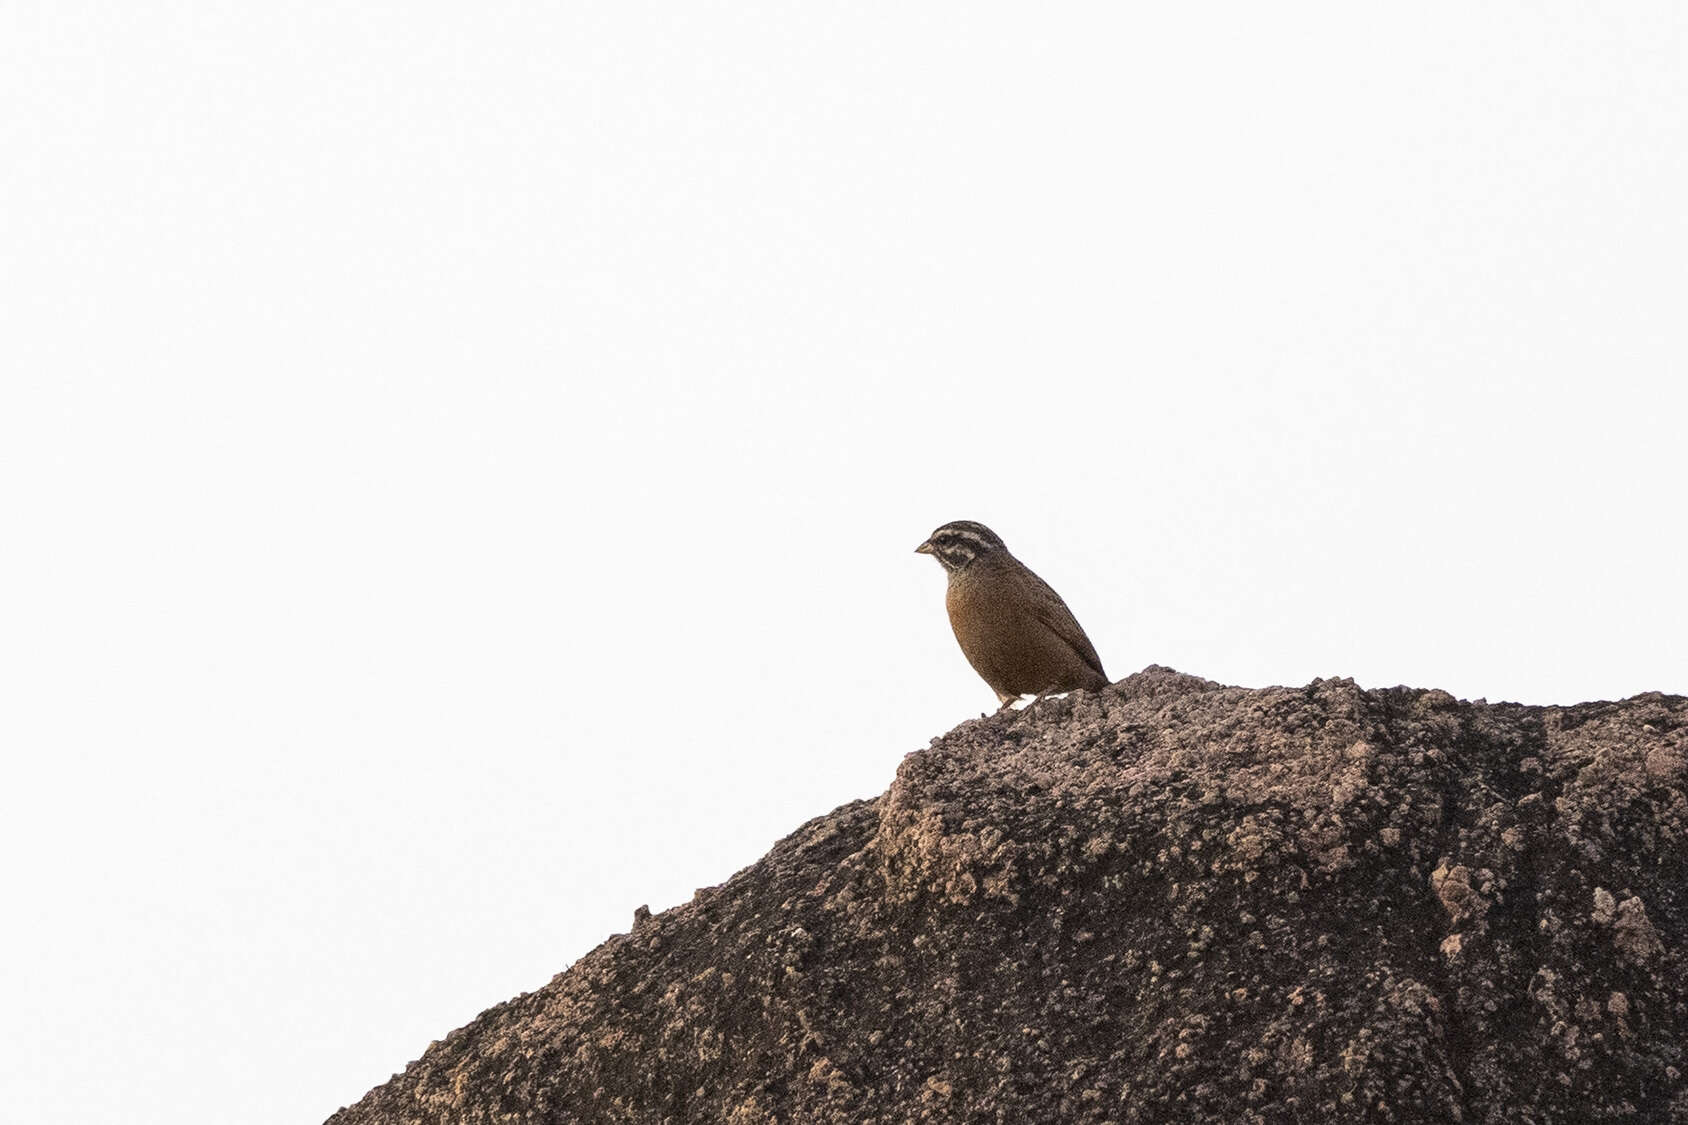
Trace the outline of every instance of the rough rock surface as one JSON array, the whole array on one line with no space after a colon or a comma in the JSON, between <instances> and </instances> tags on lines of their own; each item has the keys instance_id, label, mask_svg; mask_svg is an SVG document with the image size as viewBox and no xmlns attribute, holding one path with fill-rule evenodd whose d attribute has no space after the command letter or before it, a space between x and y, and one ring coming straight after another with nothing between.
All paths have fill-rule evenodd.
<instances>
[{"instance_id":1,"label":"rough rock surface","mask_svg":"<svg viewBox=\"0 0 1688 1125\"><path fill-rule=\"evenodd\" d=\"M1313 1122L1337 1120L1507 1122L1688 1121L1688 698L1655 694L1562 708L1460 702L1437 690L1361 690L1346 680L1246 691L1153 667L1110 688L966 723L904 761L888 793L811 821L731 880L608 941L543 988L490 1009L331 1121L335 1125L508 1122Z\"/></svg>"}]
</instances>

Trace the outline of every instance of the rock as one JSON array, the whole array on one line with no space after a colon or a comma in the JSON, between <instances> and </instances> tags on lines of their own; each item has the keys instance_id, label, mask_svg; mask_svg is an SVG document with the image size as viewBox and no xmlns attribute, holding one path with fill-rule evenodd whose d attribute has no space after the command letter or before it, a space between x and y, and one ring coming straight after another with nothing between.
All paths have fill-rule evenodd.
<instances>
[{"instance_id":1,"label":"rock","mask_svg":"<svg viewBox=\"0 0 1688 1125\"><path fill-rule=\"evenodd\" d=\"M1361 690L1346 679L1247 691L1152 667L1111 687L969 722L905 759L888 793L809 822L732 880L609 940L542 989L491 1008L330 1123L627 1122L1255 1122L1353 1120L1437 1122L1687 1121L1688 699L1656 694L1558 709L1461 702L1438 690Z\"/></svg>"}]
</instances>

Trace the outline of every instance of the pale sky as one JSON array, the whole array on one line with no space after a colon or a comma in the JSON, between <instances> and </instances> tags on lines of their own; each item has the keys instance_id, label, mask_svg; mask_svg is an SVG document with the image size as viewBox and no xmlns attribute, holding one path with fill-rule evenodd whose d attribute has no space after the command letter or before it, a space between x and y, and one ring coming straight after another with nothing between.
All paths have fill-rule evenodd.
<instances>
[{"instance_id":1,"label":"pale sky","mask_svg":"<svg viewBox=\"0 0 1688 1125\"><path fill-rule=\"evenodd\" d=\"M982 519L1067 599L1116 679L1154 663L1244 686L1338 676L1544 704L1688 689L1684 423L1688 408L1688 13L1676 2L1283 5L148 3L20 2L0 7L0 520L0 725L8 920L0 934L0 1102L16 1122L314 1123L354 1099L484 1008L542 984L632 918L726 879L807 818L886 788L902 756L995 703L948 633L940 568L912 550L940 522Z\"/></svg>"}]
</instances>

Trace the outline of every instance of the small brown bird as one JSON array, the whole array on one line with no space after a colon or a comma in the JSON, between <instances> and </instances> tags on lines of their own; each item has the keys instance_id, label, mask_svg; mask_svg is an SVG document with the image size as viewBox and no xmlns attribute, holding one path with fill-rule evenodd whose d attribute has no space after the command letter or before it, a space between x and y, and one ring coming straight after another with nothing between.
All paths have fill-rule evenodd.
<instances>
[{"instance_id":1,"label":"small brown bird","mask_svg":"<svg viewBox=\"0 0 1688 1125\"><path fill-rule=\"evenodd\" d=\"M1094 647L1060 596L1009 552L1001 538L983 524L965 520L948 523L936 529L915 551L934 556L948 574L946 606L955 635L967 660L1007 707L1022 695L1100 689L1109 683Z\"/></svg>"}]
</instances>

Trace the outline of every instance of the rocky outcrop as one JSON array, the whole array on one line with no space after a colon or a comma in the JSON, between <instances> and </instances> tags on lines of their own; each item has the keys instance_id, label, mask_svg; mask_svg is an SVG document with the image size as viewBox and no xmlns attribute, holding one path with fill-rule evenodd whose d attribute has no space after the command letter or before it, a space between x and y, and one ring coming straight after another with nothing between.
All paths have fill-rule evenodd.
<instances>
[{"instance_id":1,"label":"rocky outcrop","mask_svg":"<svg viewBox=\"0 0 1688 1125\"><path fill-rule=\"evenodd\" d=\"M1272 1122L1354 1120L1445 1122L1688 1121L1688 698L1654 694L1563 708L1461 702L1438 690L1361 690L1348 680L1244 691L1154 667L1109 688L965 723L904 761L888 793L809 822L731 880L608 941L539 990L500 1004L432 1046L402 1073L331 1119L333 1125L506 1122Z\"/></svg>"}]
</instances>

